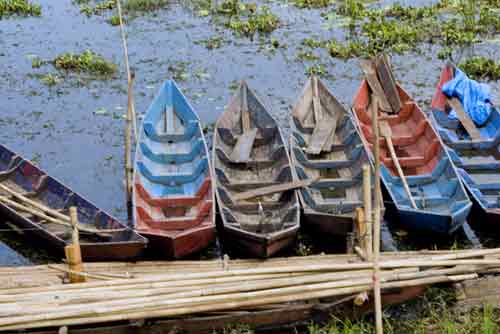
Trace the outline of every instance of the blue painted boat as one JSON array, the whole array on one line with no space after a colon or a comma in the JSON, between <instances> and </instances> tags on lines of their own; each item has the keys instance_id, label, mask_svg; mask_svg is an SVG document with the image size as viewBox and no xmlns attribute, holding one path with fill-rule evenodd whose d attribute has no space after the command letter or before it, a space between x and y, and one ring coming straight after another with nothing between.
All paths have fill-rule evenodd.
<instances>
[{"instance_id":1,"label":"blue painted boat","mask_svg":"<svg viewBox=\"0 0 500 334\"><path fill-rule=\"evenodd\" d=\"M356 208L363 206L362 175L362 167L364 163L370 165L368 155L350 114L334 96L320 79L313 77L306 84L302 93L292 111L291 161L299 180L318 179L314 183L299 190L299 197L303 210L304 224L321 233L344 236L353 231ZM318 143L321 147L318 152L311 152L311 147ZM315 95L319 102L315 107L313 101ZM320 109L315 112L314 108Z\"/></svg>"},{"instance_id":2,"label":"blue painted boat","mask_svg":"<svg viewBox=\"0 0 500 334\"><path fill-rule=\"evenodd\" d=\"M473 201L471 225L480 225L488 229L497 230L497 225L500 218L500 154L499 150L500 140L500 113L498 109L493 107L490 116L482 126L476 126L480 134L480 139L472 139L458 120L452 120L448 118L449 108L446 101L447 97L442 93L442 86L454 77L454 69L453 65L447 65L442 71L438 85L431 104L432 118L434 124L444 142L447 146L450 156L457 167L460 175Z\"/></svg>"},{"instance_id":3,"label":"blue painted boat","mask_svg":"<svg viewBox=\"0 0 500 334\"><path fill-rule=\"evenodd\" d=\"M453 232L464 224L471 209L472 204L446 151L443 144L428 119L415 102L404 90L401 86L397 85L398 94L402 103L402 107L398 114L388 114L377 105L379 121L387 121L392 131L392 140L394 144L397 157L409 186L413 198L416 204L414 208L392 161L385 139L381 138L380 143L381 176L385 189L385 197L390 199L386 204L388 218L409 228L430 231L444 234ZM373 139L370 106L372 99L372 93L367 81L363 80L354 100L353 110L356 122L359 127L364 143L373 157L372 147Z\"/></svg>"},{"instance_id":4,"label":"blue painted boat","mask_svg":"<svg viewBox=\"0 0 500 334\"><path fill-rule=\"evenodd\" d=\"M209 164L208 151L199 119L194 110L173 80L168 80L162 86L146 113L140 133L140 137L137 146L134 174L133 213L136 230L149 239L149 246L157 257L180 258L203 249L215 238L215 204Z\"/></svg>"},{"instance_id":5,"label":"blue painted boat","mask_svg":"<svg viewBox=\"0 0 500 334\"><path fill-rule=\"evenodd\" d=\"M279 126L253 91L249 89L246 83L242 82L225 110L216 122L213 143L213 163L217 200L222 219L221 234L223 245L237 252L264 258L269 257L292 244L296 237L299 228L300 204L295 190L287 190L243 200L239 200L236 196L248 191L293 181L289 156Z\"/></svg>"},{"instance_id":6,"label":"blue painted boat","mask_svg":"<svg viewBox=\"0 0 500 334\"><path fill-rule=\"evenodd\" d=\"M0 144L0 211L3 217L24 231L27 235L31 235L47 244L48 251L55 251L60 255L64 255L64 247L72 243L71 230L71 225L61 224L61 214L68 216L70 206L77 207L78 219L80 226L80 243L83 261L112 260L133 260L140 257L148 241L133 230L80 195L30 162L4 146ZM28 199L28 201L13 194L12 190ZM41 208L48 208L58 213L50 212ZM30 212L26 208L36 210Z\"/></svg>"}]
</instances>

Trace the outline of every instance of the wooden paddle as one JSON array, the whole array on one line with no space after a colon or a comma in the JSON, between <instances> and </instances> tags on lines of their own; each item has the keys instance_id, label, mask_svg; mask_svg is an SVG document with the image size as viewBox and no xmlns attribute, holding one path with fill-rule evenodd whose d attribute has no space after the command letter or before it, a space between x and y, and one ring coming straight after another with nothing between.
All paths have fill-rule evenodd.
<instances>
[{"instance_id":1,"label":"wooden paddle","mask_svg":"<svg viewBox=\"0 0 500 334\"><path fill-rule=\"evenodd\" d=\"M417 206L413 198L408 184L402 169L399 163L392 141L392 130L389 125L387 121L381 121L379 124L380 134L386 139L387 145L389 149L392 160L396 168L400 178L402 181L405 190L407 194L411 204L414 209L417 209Z\"/></svg>"},{"instance_id":2,"label":"wooden paddle","mask_svg":"<svg viewBox=\"0 0 500 334\"><path fill-rule=\"evenodd\" d=\"M239 137L235 146L234 147L230 157L232 161L239 162L245 162L249 160L252 149L256 138L257 132L257 128L251 129L251 125L250 114L248 109L247 98L247 86L245 82L242 82L241 87L241 106L240 112L242 128L242 133Z\"/></svg>"},{"instance_id":3,"label":"wooden paddle","mask_svg":"<svg viewBox=\"0 0 500 334\"><path fill-rule=\"evenodd\" d=\"M447 98L448 104L455 110L457 117L468 133L473 140L478 140L481 136L479 131L473 121L465 111L462 106L460 100L455 97Z\"/></svg>"}]
</instances>

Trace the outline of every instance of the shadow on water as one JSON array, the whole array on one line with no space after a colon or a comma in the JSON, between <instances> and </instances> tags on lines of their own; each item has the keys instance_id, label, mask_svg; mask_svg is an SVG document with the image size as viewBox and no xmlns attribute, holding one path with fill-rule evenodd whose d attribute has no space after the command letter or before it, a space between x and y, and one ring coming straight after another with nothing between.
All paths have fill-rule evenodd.
<instances>
[{"instance_id":1,"label":"shadow on water","mask_svg":"<svg viewBox=\"0 0 500 334\"><path fill-rule=\"evenodd\" d=\"M107 23L107 15L86 17L72 0L35 0L42 5L42 16L38 18L9 18L0 20L0 97L0 141L25 157L33 160L45 170L106 211L122 220L126 220L125 199L123 183L123 118L126 108L126 85L119 29ZM237 81L244 78L257 90L273 115L283 128L285 136L289 136L289 116L290 108L306 80L305 69L312 63L296 58L303 39L310 36L317 39L344 38L342 28L326 24L320 9L298 9L286 1L258 1L266 4L284 23L268 37L250 39L236 36L220 25L214 24L209 17L196 16L186 3L173 3L167 8L143 15L127 22L130 61L136 73L135 99L140 120L162 82L173 75L177 75L179 85L199 114L203 124L213 123L222 111ZM63 75L61 83L48 87L36 75L59 73L49 64L32 69L32 58L50 60L65 52L80 52L90 49L117 63L122 72L111 80L84 81L76 75ZM421 44L420 54L413 52L392 57L396 76L423 107L428 108L443 62L437 59L438 47ZM349 106L362 78L357 59L343 60L329 57L327 50L316 50L329 74L324 80L343 105ZM2 245L0 251L0 264L19 264L23 255L37 263L55 259L41 255L43 247L31 246L32 241L13 232L0 232L0 240L20 253L20 258ZM311 252L319 252L333 245L333 251L344 252L344 243L308 235L307 230L298 242L310 239ZM496 43L480 43L464 53L491 54L498 50ZM225 40L220 48L209 50L200 41L220 36ZM395 231L395 237L400 244L414 236ZM214 246L200 257L218 256L218 247ZM271 39L276 40L285 47L272 47ZM493 89L500 90L500 83L492 83ZM451 238L445 241L446 248L455 240ZM388 0L375 6L388 5Z\"/></svg>"}]
</instances>

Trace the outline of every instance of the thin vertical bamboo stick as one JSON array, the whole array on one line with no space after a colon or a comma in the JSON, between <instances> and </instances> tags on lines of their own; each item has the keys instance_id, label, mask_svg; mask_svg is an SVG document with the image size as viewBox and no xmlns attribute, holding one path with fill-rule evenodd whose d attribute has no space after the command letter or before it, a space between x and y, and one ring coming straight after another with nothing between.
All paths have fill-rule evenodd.
<instances>
[{"instance_id":1,"label":"thin vertical bamboo stick","mask_svg":"<svg viewBox=\"0 0 500 334\"><path fill-rule=\"evenodd\" d=\"M373 224L372 205L371 182L371 175L370 166L366 163L363 167L363 198L364 214L366 230L366 234L364 237L364 248L368 261L372 261L373 251L373 243L372 238Z\"/></svg>"},{"instance_id":2,"label":"thin vertical bamboo stick","mask_svg":"<svg viewBox=\"0 0 500 334\"><path fill-rule=\"evenodd\" d=\"M374 137L373 150L375 163L374 174L374 178L375 204L373 218L373 254L374 252L373 260L374 276L373 274L374 290L374 301L376 324L376 334L383 334L381 296L379 259L380 253L380 230L381 208L382 200L381 196L380 173L380 150L378 112L378 101L376 96L372 95L373 97L370 105L371 109L372 125L372 132Z\"/></svg>"}]
</instances>

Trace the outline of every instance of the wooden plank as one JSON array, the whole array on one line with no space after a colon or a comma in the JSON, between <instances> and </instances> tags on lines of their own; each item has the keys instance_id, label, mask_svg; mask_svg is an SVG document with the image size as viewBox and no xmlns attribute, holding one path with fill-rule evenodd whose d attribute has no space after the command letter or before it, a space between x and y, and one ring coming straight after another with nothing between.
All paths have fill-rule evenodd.
<instances>
[{"instance_id":1,"label":"wooden plank","mask_svg":"<svg viewBox=\"0 0 500 334\"><path fill-rule=\"evenodd\" d=\"M247 93L247 88L246 83L243 83L242 86L241 90L242 88L241 94L242 92L241 101L241 116L243 134L250 130L251 125L250 116L248 108Z\"/></svg>"},{"instance_id":2,"label":"wooden plank","mask_svg":"<svg viewBox=\"0 0 500 334\"><path fill-rule=\"evenodd\" d=\"M396 168L403 185L408 197L411 204L414 209L418 208L413 198L408 184L396 154L392 141L392 130L389 125L387 121L381 121L379 127L380 125L380 132L383 137L385 137L390 153L391 157Z\"/></svg>"},{"instance_id":3,"label":"wooden plank","mask_svg":"<svg viewBox=\"0 0 500 334\"><path fill-rule=\"evenodd\" d=\"M460 100L455 97L447 98L448 104L455 110L457 117L468 133L473 140L478 140L481 136L479 131L473 121L465 111L462 106Z\"/></svg>"},{"instance_id":4,"label":"wooden plank","mask_svg":"<svg viewBox=\"0 0 500 334\"><path fill-rule=\"evenodd\" d=\"M317 181L317 178L308 178L310 179L291 181L293 182L284 183L276 185L254 189L244 192L238 194L233 196L233 200L238 201L250 199L256 197L285 191L299 188L306 187Z\"/></svg>"},{"instance_id":5,"label":"wooden plank","mask_svg":"<svg viewBox=\"0 0 500 334\"><path fill-rule=\"evenodd\" d=\"M247 162L250 158L251 153L256 137L258 129L254 128L240 135L235 146L234 147L230 157L234 162Z\"/></svg>"},{"instance_id":6,"label":"wooden plank","mask_svg":"<svg viewBox=\"0 0 500 334\"><path fill-rule=\"evenodd\" d=\"M381 109L386 112L392 112L392 108L386 97L383 89L378 78L372 62L368 60L361 60L360 64L363 71L366 79L374 95L376 95L379 99L379 104Z\"/></svg>"},{"instance_id":7,"label":"wooden plank","mask_svg":"<svg viewBox=\"0 0 500 334\"><path fill-rule=\"evenodd\" d=\"M376 64L376 71L378 75L379 81L381 84L385 95L390 105L393 112L398 114L401 109L402 105L399 94L394 77L390 68L387 60L385 56L377 57Z\"/></svg>"},{"instance_id":8,"label":"wooden plank","mask_svg":"<svg viewBox=\"0 0 500 334\"><path fill-rule=\"evenodd\" d=\"M326 121L326 120L316 124L316 126L313 131L313 133L310 139L307 148L304 150L308 153L313 154L319 154L322 150L329 138L336 125L336 119L332 119L332 122Z\"/></svg>"}]
</instances>

